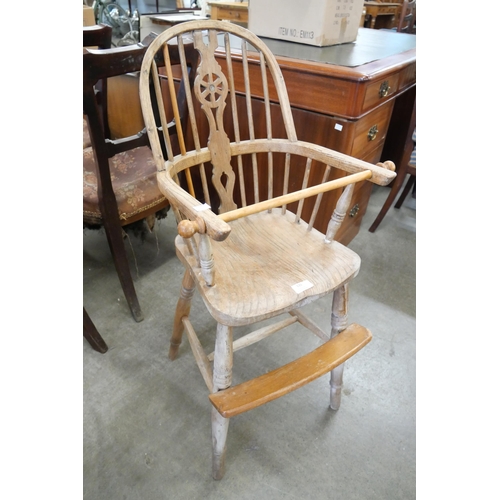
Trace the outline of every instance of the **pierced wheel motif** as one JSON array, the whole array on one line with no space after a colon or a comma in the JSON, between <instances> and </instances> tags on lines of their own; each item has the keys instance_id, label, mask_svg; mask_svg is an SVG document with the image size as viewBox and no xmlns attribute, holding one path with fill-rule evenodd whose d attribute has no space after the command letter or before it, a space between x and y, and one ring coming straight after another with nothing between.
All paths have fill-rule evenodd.
<instances>
[{"instance_id":1,"label":"pierced wheel motif","mask_svg":"<svg viewBox=\"0 0 500 500\"><path fill-rule=\"evenodd\" d=\"M225 99L227 92L227 82L223 75L219 75L212 73L204 75L200 80L199 85L199 93L201 97L209 106L213 108L218 106L220 101Z\"/></svg>"}]
</instances>

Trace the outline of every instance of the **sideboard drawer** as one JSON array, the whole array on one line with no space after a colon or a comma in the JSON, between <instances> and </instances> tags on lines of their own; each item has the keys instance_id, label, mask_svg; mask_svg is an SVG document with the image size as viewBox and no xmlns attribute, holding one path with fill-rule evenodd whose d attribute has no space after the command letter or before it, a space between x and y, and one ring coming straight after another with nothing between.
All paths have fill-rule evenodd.
<instances>
[{"instance_id":1,"label":"sideboard drawer","mask_svg":"<svg viewBox=\"0 0 500 500\"><path fill-rule=\"evenodd\" d=\"M413 63L400 72L399 85L399 92L403 91L416 83L416 63Z\"/></svg>"},{"instance_id":2,"label":"sideboard drawer","mask_svg":"<svg viewBox=\"0 0 500 500\"><path fill-rule=\"evenodd\" d=\"M384 143L380 143L374 150L372 150L363 157L361 158L360 159L369 163L373 164L377 164L378 162L387 160L387 158L382 159L382 154L384 146Z\"/></svg>"},{"instance_id":3,"label":"sideboard drawer","mask_svg":"<svg viewBox=\"0 0 500 500\"><path fill-rule=\"evenodd\" d=\"M368 85L367 86L362 108L362 112L369 110L390 99L399 89L399 73L397 73L373 82Z\"/></svg>"},{"instance_id":4,"label":"sideboard drawer","mask_svg":"<svg viewBox=\"0 0 500 500\"><path fill-rule=\"evenodd\" d=\"M377 108L356 122L352 149L349 154L357 158L362 158L370 151L378 147L384 141L388 128L394 105L394 99Z\"/></svg>"}]
</instances>

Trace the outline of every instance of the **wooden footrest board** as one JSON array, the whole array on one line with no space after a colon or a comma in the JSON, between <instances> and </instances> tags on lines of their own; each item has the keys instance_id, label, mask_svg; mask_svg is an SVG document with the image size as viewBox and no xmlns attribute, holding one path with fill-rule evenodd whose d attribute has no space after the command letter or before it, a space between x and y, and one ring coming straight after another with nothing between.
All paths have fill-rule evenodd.
<instances>
[{"instance_id":1,"label":"wooden footrest board","mask_svg":"<svg viewBox=\"0 0 500 500\"><path fill-rule=\"evenodd\" d=\"M229 418L262 405L280 397L311 382L340 365L366 345L372 338L371 331L357 324L352 324L336 336L313 351L279 368L236 386L209 395L210 401L223 417Z\"/></svg>"}]
</instances>

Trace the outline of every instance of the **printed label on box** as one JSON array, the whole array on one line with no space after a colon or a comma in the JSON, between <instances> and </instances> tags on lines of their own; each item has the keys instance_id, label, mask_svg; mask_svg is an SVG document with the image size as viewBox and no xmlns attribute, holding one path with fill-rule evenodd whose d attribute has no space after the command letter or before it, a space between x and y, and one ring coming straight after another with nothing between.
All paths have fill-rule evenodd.
<instances>
[{"instance_id":1,"label":"printed label on box","mask_svg":"<svg viewBox=\"0 0 500 500\"><path fill-rule=\"evenodd\" d=\"M306 2L291 2L287 0L252 0L249 4L249 29L259 36L268 37L319 46L325 46L351 42L356 39L364 4L364 0L310 0Z\"/></svg>"}]
</instances>

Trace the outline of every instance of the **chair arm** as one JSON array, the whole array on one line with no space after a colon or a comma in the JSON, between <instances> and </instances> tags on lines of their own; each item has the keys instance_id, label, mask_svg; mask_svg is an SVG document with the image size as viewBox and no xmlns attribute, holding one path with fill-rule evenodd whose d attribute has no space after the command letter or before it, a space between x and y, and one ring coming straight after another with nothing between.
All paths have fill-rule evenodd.
<instances>
[{"instance_id":1,"label":"chair arm","mask_svg":"<svg viewBox=\"0 0 500 500\"><path fill-rule=\"evenodd\" d=\"M218 241L222 241L226 239L231 231L231 226L217 216L209 207L201 209L196 207L203 207L203 204L190 195L171 178L168 171L162 171L157 174L158 183L170 203L187 217L192 224L184 223L183 225L186 237L190 237L195 232L205 232L212 239ZM189 228L194 232L188 236Z\"/></svg>"},{"instance_id":2,"label":"chair arm","mask_svg":"<svg viewBox=\"0 0 500 500\"><path fill-rule=\"evenodd\" d=\"M351 173L356 173L368 170L372 171L372 176L369 180L374 183L383 186L390 184L397 174L392 169L392 162L387 162L375 165L328 148L304 141L291 141L287 139L258 139L251 141L241 141L239 144L231 143L231 156L250 153L271 152L288 153L310 158L335 168Z\"/></svg>"}]
</instances>

